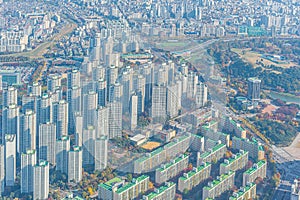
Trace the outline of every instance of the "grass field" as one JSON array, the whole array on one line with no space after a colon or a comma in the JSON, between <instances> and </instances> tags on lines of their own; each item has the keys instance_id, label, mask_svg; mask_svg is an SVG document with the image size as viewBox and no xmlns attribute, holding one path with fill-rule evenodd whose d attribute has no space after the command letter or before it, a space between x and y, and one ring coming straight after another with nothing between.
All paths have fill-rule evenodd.
<instances>
[{"instance_id":1,"label":"grass field","mask_svg":"<svg viewBox=\"0 0 300 200\"><path fill-rule=\"evenodd\" d=\"M158 142L148 141L150 142L148 142L141 146L143 148L147 150L151 150L150 151L160 146L161 144Z\"/></svg>"},{"instance_id":2,"label":"grass field","mask_svg":"<svg viewBox=\"0 0 300 200\"><path fill-rule=\"evenodd\" d=\"M284 64L278 64L269 60L265 59L264 58L262 62L261 59L262 54L252 51L249 49L239 49L233 48L230 50L238 54L244 61L248 62L255 67L256 66L257 66L256 62L257 60L261 62L265 65L274 65L279 67L288 68L296 65L294 63Z\"/></svg>"},{"instance_id":3,"label":"grass field","mask_svg":"<svg viewBox=\"0 0 300 200\"><path fill-rule=\"evenodd\" d=\"M185 49L190 46L190 42L186 41L188 42L180 41L169 41L165 42L157 43L156 46L157 48L161 48L165 50L172 51L177 51Z\"/></svg>"}]
</instances>

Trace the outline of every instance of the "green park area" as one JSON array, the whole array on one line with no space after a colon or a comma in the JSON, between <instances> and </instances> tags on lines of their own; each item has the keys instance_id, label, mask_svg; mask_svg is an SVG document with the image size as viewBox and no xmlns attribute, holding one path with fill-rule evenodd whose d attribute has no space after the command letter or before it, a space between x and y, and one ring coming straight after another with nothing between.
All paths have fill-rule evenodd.
<instances>
[{"instance_id":1,"label":"green park area","mask_svg":"<svg viewBox=\"0 0 300 200\"><path fill-rule=\"evenodd\" d=\"M288 68L296 65L293 63L277 63L270 60L266 59L261 56L264 56L260 53L253 51L252 52L250 48L241 49L235 48L233 48L230 50L238 54L245 62L250 63L253 67L257 66L257 61L261 63L266 66L271 65L272 65L284 68Z\"/></svg>"}]
</instances>

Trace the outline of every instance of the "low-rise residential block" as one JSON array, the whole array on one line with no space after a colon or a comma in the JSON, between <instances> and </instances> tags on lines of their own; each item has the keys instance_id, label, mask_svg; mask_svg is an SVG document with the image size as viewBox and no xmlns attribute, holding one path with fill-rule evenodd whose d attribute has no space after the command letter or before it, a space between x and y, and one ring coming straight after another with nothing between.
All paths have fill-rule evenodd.
<instances>
[{"instance_id":1,"label":"low-rise residential block","mask_svg":"<svg viewBox=\"0 0 300 200\"><path fill-rule=\"evenodd\" d=\"M123 200L134 199L141 195L143 193L147 191L149 187L149 176L145 175L143 175L133 179L131 182L127 183L123 180L117 177L105 183L101 183L98 187L98 199L103 200Z\"/></svg>"},{"instance_id":2,"label":"low-rise residential block","mask_svg":"<svg viewBox=\"0 0 300 200\"><path fill-rule=\"evenodd\" d=\"M178 179L178 190L182 193L185 189L190 190L194 188L194 187L198 185L203 181L207 179L210 175L211 169L211 164L209 163L205 163L200 166L196 168L193 168L193 170L187 173L184 173L184 175Z\"/></svg>"},{"instance_id":3,"label":"low-rise residential block","mask_svg":"<svg viewBox=\"0 0 300 200\"><path fill-rule=\"evenodd\" d=\"M168 159L173 158L178 155L186 152L190 145L191 135L192 134L187 134L185 135L184 135L174 139L169 143L160 148L157 149L134 161L133 164L134 169L134 173L143 173L148 172L154 169L159 166L163 163L167 161Z\"/></svg>"},{"instance_id":4,"label":"low-rise residential block","mask_svg":"<svg viewBox=\"0 0 300 200\"><path fill-rule=\"evenodd\" d=\"M241 150L240 151L240 152L234 155L230 158L229 159L225 159L223 163L220 164L220 174L228 173L230 171L236 171L242 169L247 165L248 159L248 152Z\"/></svg>"},{"instance_id":5,"label":"low-rise residential block","mask_svg":"<svg viewBox=\"0 0 300 200\"><path fill-rule=\"evenodd\" d=\"M158 188L154 189L154 192L149 193L151 194L145 195L143 196L143 200L173 200L175 199L176 191L176 184L172 182L166 182L164 185Z\"/></svg>"},{"instance_id":6,"label":"low-rise residential block","mask_svg":"<svg viewBox=\"0 0 300 200\"><path fill-rule=\"evenodd\" d=\"M183 154L174 159L170 162L166 164L164 164L159 168L156 169L155 176L155 182L159 184L161 184L172 178L176 176L182 171L188 167L189 160L189 156L185 154Z\"/></svg>"},{"instance_id":7,"label":"low-rise residential block","mask_svg":"<svg viewBox=\"0 0 300 200\"><path fill-rule=\"evenodd\" d=\"M224 192L228 190L232 187L234 186L234 180L235 172L231 171L230 170L227 174L223 174L216 179L209 183L208 186L207 186L203 188L203 192L202 199L205 200L209 198L214 199L219 196Z\"/></svg>"},{"instance_id":8,"label":"low-rise residential block","mask_svg":"<svg viewBox=\"0 0 300 200\"><path fill-rule=\"evenodd\" d=\"M267 162L263 160L262 160L258 162L254 164L253 163L253 167L249 169L245 172L243 174L243 186L246 186L248 182L249 183L254 182L256 178L260 177L261 178L265 178L266 176L267 166Z\"/></svg>"},{"instance_id":9,"label":"low-rise residential block","mask_svg":"<svg viewBox=\"0 0 300 200\"><path fill-rule=\"evenodd\" d=\"M250 183L245 186L246 187L241 187L238 191L233 193L233 195L228 199L231 200L243 200L254 199L256 196L256 184L254 183Z\"/></svg>"},{"instance_id":10,"label":"low-rise residential block","mask_svg":"<svg viewBox=\"0 0 300 200\"><path fill-rule=\"evenodd\" d=\"M209 151L205 152L202 154L198 153L197 160L197 166L201 165L202 163L209 162L216 162L225 156L223 155L225 154L227 149L225 144L220 143L215 146Z\"/></svg>"},{"instance_id":11,"label":"low-rise residential block","mask_svg":"<svg viewBox=\"0 0 300 200\"><path fill-rule=\"evenodd\" d=\"M252 140L242 138L234 137L232 139L232 148L237 150L241 149L245 151L248 151L249 155L249 157L253 158L257 160L261 160L264 159L265 155L264 154L264 150L262 146L253 138Z\"/></svg>"}]
</instances>

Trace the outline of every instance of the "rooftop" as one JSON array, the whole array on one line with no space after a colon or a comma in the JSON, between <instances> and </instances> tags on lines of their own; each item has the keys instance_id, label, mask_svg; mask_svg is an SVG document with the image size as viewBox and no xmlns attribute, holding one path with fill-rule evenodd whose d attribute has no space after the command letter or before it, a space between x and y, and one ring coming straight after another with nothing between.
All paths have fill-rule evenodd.
<instances>
[{"instance_id":1,"label":"rooftop","mask_svg":"<svg viewBox=\"0 0 300 200\"><path fill-rule=\"evenodd\" d=\"M164 192L168 189L172 187L172 186L176 184L172 182L169 182L164 185L158 188L157 191L152 192L149 194L145 196L148 197L148 200L151 200Z\"/></svg>"},{"instance_id":2,"label":"rooftop","mask_svg":"<svg viewBox=\"0 0 300 200\"><path fill-rule=\"evenodd\" d=\"M202 189L206 190L210 190L215 187L217 186L233 174L236 172L230 171L226 174L222 174L219 178L220 179L217 179L213 180L209 186L206 186Z\"/></svg>"},{"instance_id":3,"label":"rooftop","mask_svg":"<svg viewBox=\"0 0 300 200\"><path fill-rule=\"evenodd\" d=\"M163 150L163 148L161 147L151 152L149 157L148 155L150 154L141 157L142 158L137 159L136 162L142 162L154 156L155 155L156 155L162 152Z\"/></svg>"},{"instance_id":4,"label":"rooftop","mask_svg":"<svg viewBox=\"0 0 300 200\"><path fill-rule=\"evenodd\" d=\"M266 161L262 160L256 163L249 169L245 172L245 174L249 174L249 175L253 173L263 166L264 165L266 164Z\"/></svg>"},{"instance_id":5,"label":"rooftop","mask_svg":"<svg viewBox=\"0 0 300 200\"><path fill-rule=\"evenodd\" d=\"M209 156L210 154L215 152L226 146L227 145L220 143L222 144L219 144L215 146L212 148L212 152L208 151L203 153L203 154L200 155L201 158L205 158Z\"/></svg>"},{"instance_id":6,"label":"rooftop","mask_svg":"<svg viewBox=\"0 0 300 200\"><path fill-rule=\"evenodd\" d=\"M172 161L157 169L159 171L163 171L167 169L176 164L184 159L189 157L188 155L184 154L183 154L179 156Z\"/></svg>"},{"instance_id":7,"label":"rooftop","mask_svg":"<svg viewBox=\"0 0 300 200\"><path fill-rule=\"evenodd\" d=\"M207 162L208 163L205 163L202 165L196 168L198 170L194 170L193 168L193 170L188 172L186 177L184 176L182 176L178 179L183 180L187 180L187 179L192 177L196 174L201 172L208 167L212 165L211 164Z\"/></svg>"},{"instance_id":8,"label":"rooftop","mask_svg":"<svg viewBox=\"0 0 300 200\"><path fill-rule=\"evenodd\" d=\"M116 183L118 183L122 182L122 179L118 177L116 177L104 183L99 184L99 187L101 187L107 190L111 190L113 185Z\"/></svg>"},{"instance_id":9,"label":"rooftop","mask_svg":"<svg viewBox=\"0 0 300 200\"><path fill-rule=\"evenodd\" d=\"M243 196L243 195L256 185L255 183L251 183L245 186L246 187L241 187L238 192L234 192L233 195L228 199L231 200L236 200Z\"/></svg>"},{"instance_id":10,"label":"rooftop","mask_svg":"<svg viewBox=\"0 0 300 200\"><path fill-rule=\"evenodd\" d=\"M133 181L129 183L118 189L118 190L115 192L119 194L129 189L134 186L138 183L139 183L144 180L150 177L146 175L141 175L143 176L139 176L138 178L131 180Z\"/></svg>"},{"instance_id":11,"label":"rooftop","mask_svg":"<svg viewBox=\"0 0 300 200\"><path fill-rule=\"evenodd\" d=\"M228 163L225 162L225 161L222 163L220 164L223 166L228 166L229 165L240 158L244 155L245 155L249 152L245 151L242 151L242 152L235 154L236 155L232 157L227 159L228 161Z\"/></svg>"}]
</instances>

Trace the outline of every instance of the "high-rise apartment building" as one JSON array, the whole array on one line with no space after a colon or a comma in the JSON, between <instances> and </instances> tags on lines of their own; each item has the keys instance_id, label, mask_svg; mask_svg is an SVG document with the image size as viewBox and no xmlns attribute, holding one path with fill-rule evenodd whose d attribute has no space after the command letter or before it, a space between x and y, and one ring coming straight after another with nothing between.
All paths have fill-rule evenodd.
<instances>
[{"instance_id":1,"label":"high-rise apartment building","mask_svg":"<svg viewBox=\"0 0 300 200\"><path fill-rule=\"evenodd\" d=\"M138 97L137 95L133 95L131 96L130 105L130 129L133 130L137 127L138 117Z\"/></svg>"},{"instance_id":2,"label":"high-rise apartment building","mask_svg":"<svg viewBox=\"0 0 300 200\"><path fill-rule=\"evenodd\" d=\"M4 191L5 185L5 162L6 158L5 153L5 145L1 144L0 145L0 197Z\"/></svg>"},{"instance_id":3,"label":"high-rise apartment building","mask_svg":"<svg viewBox=\"0 0 300 200\"><path fill-rule=\"evenodd\" d=\"M101 136L108 136L109 134L109 108L107 107L99 107L97 110L97 127L96 138L100 137Z\"/></svg>"},{"instance_id":4,"label":"high-rise apartment building","mask_svg":"<svg viewBox=\"0 0 300 200\"><path fill-rule=\"evenodd\" d=\"M68 89L70 89L74 87L75 86L79 86L80 84L80 71L78 69L75 69L71 70L69 73L68 71L67 77L68 75L67 81L68 79L67 85Z\"/></svg>"},{"instance_id":5,"label":"high-rise apartment building","mask_svg":"<svg viewBox=\"0 0 300 200\"><path fill-rule=\"evenodd\" d=\"M33 191L33 184L34 172L33 168L36 164L36 151L34 150L27 150L26 153L22 153L21 158L21 193L32 193Z\"/></svg>"},{"instance_id":6,"label":"high-rise apartment building","mask_svg":"<svg viewBox=\"0 0 300 200\"><path fill-rule=\"evenodd\" d=\"M78 146L74 146L68 153L68 180L69 182L73 181L76 183L80 182L82 178L82 148Z\"/></svg>"},{"instance_id":7,"label":"high-rise apartment building","mask_svg":"<svg viewBox=\"0 0 300 200\"><path fill-rule=\"evenodd\" d=\"M57 139L63 138L61 137L63 136L67 136L68 134L68 102L64 100L60 100L60 101L53 104L53 122L56 126L56 135Z\"/></svg>"},{"instance_id":8,"label":"high-rise apartment building","mask_svg":"<svg viewBox=\"0 0 300 200\"><path fill-rule=\"evenodd\" d=\"M49 191L49 164L47 161L41 160L38 164L34 166L34 170L33 183L34 184L33 189L33 199L36 200L44 200L48 199Z\"/></svg>"},{"instance_id":9,"label":"high-rise apartment building","mask_svg":"<svg viewBox=\"0 0 300 200\"><path fill-rule=\"evenodd\" d=\"M163 122L166 120L167 96L167 89L165 85L159 84L157 84L153 86L152 97L151 118L152 117L154 122Z\"/></svg>"},{"instance_id":10,"label":"high-rise apartment building","mask_svg":"<svg viewBox=\"0 0 300 200\"><path fill-rule=\"evenodd\" d=\"M36 114L31 110L27 110L20 118L20 138L18 139L20 143L18 144L20 147L20 152L25 153L28 151L26 150L36 149L36 132L37 134L36 127L37 129L36 122Z\"/></svg>"},{"instance_id":11,"label":"high-rise apartment building","mask_svg":"<svg viewBox=\"0 0 300 200\"><path fill-rule=\"evenodd\" d=\"M122 135L122 103L120 102L112 102L108 104L109 108L109 139L111 139L117 137L121 137Z\"/></svg>"},{"instance_id":12,"label":"high-rise apartment building","mask_svg":"<svg viewBox=\"0 0 300 200\"><path fill-rule=\"evenodd\" d=\"M207 85L199 81L196 86L196 106L199 107L204 107L207 103L208 99L207 101L207 93L208 93L207 89Z\"/></svg>"},{"instance_id":13,"label":"high-rise apartment building","mask_svg":"<svg viewBox=\"0 0 300 200\"><path fill-rule=\"evenodd\" d=\"M253 101L257 101L260 100L261 83L261 80L255 77L252 77L248 79L248 90L247 95L248 93L248 99Z\"/></svg>"},{"instance_id":14,"label":"high-rise apartment building","mask_svg":"<svg viewBox=\"0 0 300 200\"><path fill-rule=\"evenodd\" d=\"M5 134L13 134L17 135L21 134L19 132L20 125L19 127L20 110L19 108L16 104L12 104L7 107L4 108L2 114L2 143L4 140Z\"/></svg>"},{"instance_id":15,"label":"high-rise apartment building","mask_svg":"<svg viewBox=\"0 0 300 200\"><path fill-rule=\"evenodd\" d=\"M68 173L68 153L70 149L70 138L67 136L62 136L61 139L57 140L56 143L56 170L66 174Z\"/></svg>"},{"instance_id":16,"label":"high-rise apartment building","mask_svg":"<svg viewBox=\"0 0 300 200\"><path fill-rule=\"evenodd\" d=\"M94 165L95 161L94 156L95 158L95 141L96 131L94 126L88 126L87 129L84 129L82 135L82 141L83 159L83 165L84 167L88 165Z\"/></svg>"},{"instance_id":17,"label":"high-rise apartment building","mask_svg":"<svg viewBox=\"0 0 300 200\"><path fill-rule=\"evenodd\" d=\"M5 137L5 180L6 186L14 186L16 177L16 158L17 154L16 149L17 143L15 134L6 134Z\"/></svg>"},{"instance_id":18,"label":"high-rise apartment building","mask_svg":"<svg viewBox=\"0 0 300 200\"><path fill-rule=\"evenodd\" d=\"M107 166L108 154L108 137L106 136L101 136L95 140L95 170L99 170L100 171L104 170Z\"/></svg>"},{"instance_id":19,"label":"high-rise apartment building","mask_svg":"<svg viewBox=\"0 0 300 200\"><path fill-rule=\"evenodd\" d=\"M15 87L11 86L10 85L7 89L3 90L3 96L2 100L3 99L2 103L3 107L8 107L8 106L13 104L16 105L18 104L17 95L18 95L18 91Z\"/></svg>"},{"instance_id":20,"label":"high-rise apartment building","mask_svg":"<svg viewBox=\"0 0 300 200\"><path fill-rule=\"evenodd\" d=\"M48 122L49 123L39 125L39 141L37 150L38 152L38 159L41 160L46 160L50 163L54 165L56 164L56 128L55 124L50 123Z\"/></svg>"}]
</instances>

